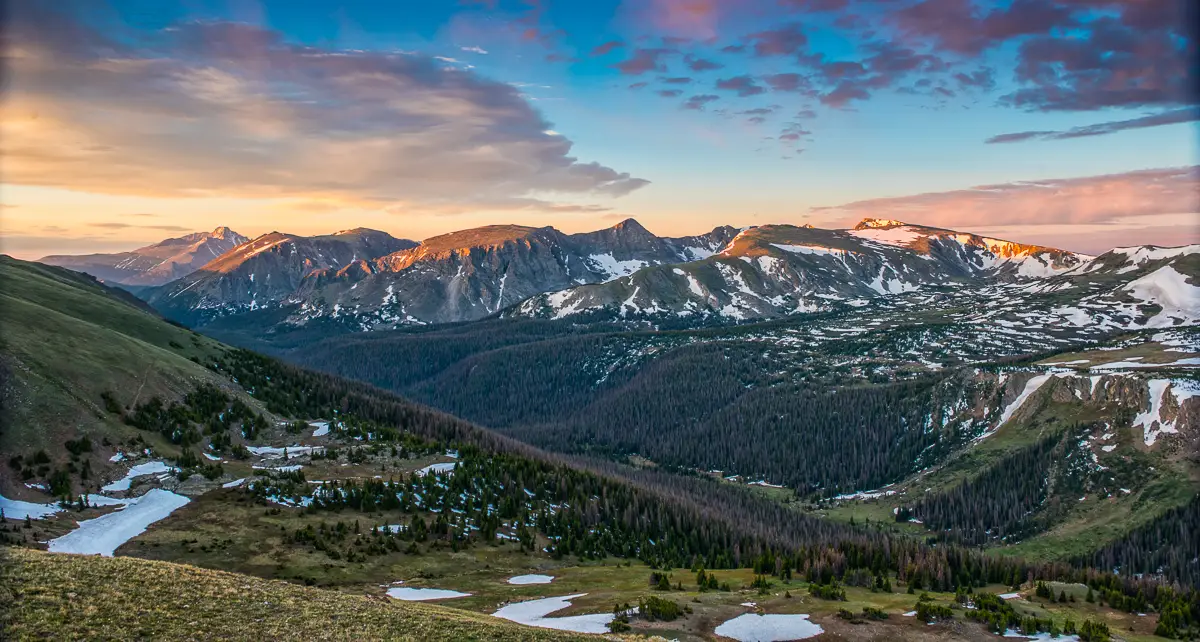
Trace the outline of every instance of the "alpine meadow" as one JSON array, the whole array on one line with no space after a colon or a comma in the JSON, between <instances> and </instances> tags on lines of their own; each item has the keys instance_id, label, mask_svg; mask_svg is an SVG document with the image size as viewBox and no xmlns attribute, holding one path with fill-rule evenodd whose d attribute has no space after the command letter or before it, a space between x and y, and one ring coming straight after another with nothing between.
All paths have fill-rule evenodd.
<instances>
[{"instance_id":1,"label":"alpine meadow","mask_svg":"<svg viewBox=\"0 0 1200 642\"><path fill-rule=\"evenodd\" d=\"M1198 7L1190 0L282 0L1 2L3 85L0 152L0 640L651 640L692 642L1061 640L1078 642L1200 640L1200 196Z\"/></svg>"}]
</instances>

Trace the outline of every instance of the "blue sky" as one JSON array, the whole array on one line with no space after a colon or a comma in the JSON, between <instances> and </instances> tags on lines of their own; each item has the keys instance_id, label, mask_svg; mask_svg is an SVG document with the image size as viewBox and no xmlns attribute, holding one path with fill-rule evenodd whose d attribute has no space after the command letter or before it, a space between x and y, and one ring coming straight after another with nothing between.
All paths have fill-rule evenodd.
<instances>
[{"instance_id":1,"label":"blue sky","mask_svg":"<svg viewBox=\"0 0 1200 642\"><path fill-rule=\"evenodd\" d=\"M720 224L807 223L839 227L867 215L896 216L919 222L1098 252L1116 241L1168 244L1196 238L1196 157L1195 34L1184 31L1188 0L521 0L515 1L117 0L71 1L15 9L9 58L13 71L5 119L4 250L20 256L132 247L176 231L228 225L250 236L275 229L314 234L363 224L415 239L486 223L513 222L573 231L600 228L631 215L659 234L696 233Z\"/></svg>"}]
</instances>

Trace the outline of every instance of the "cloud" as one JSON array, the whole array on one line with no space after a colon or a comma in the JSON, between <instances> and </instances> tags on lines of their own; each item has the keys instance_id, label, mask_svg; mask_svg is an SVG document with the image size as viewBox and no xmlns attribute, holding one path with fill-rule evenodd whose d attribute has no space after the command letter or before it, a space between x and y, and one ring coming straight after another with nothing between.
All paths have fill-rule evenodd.
<instances>
[{"instance_id":1,"label":"cloud","mask_svg":"<svg viewBox=\"0 0 1200 642\"><path fill-rule=\"evenodd\" d=\"M477 46L469 46L465 47L460 47L461 51L485 55L489 53L489 52L482 48Z\"/></svg>"},{"instance_id":2,"label":"cloud","mask_svg":"<svg viewBox=\"0 0 1200 642\"><path fill-rule=\"evenodd\" d=\"M595 47L591 51L591 56L598 57L606 55L614 50L625 46L624 42L617 40L609 41Z\"/></svg>"},{"instance_id":3,"label":"cloud","mask_svg":"<svg viewBox=\"0 0 1200 642\"><path fill-rule=\"evenodd\" d=\"M883 20L896 29L896 43L930 49L933 54L949 54L963 60L977 60L992 48L1009 47L1016 51L1015 89L1002 98L1002 104L1033 111L1087 111L1115 107L1178 107L1196 103L1198 74L1196 34L1188 29L1199 17L1194 0L1017 0L988 10L972 0L922 0L891 11ZM889 53L883 60L896 62L896 56Z\"/></svg>"},{"instance_id":4,"label":"cloud","mask_svg":"<svg viewBox=\"0 0 1200 642\"><path fill-rule=\"evenodd\" d=\"M746 38L751 43L755 55L761 57L789 55L794 54L807 45L808 39L799 24L791 24L777 28L749 34Z\"/></svg>"},{"instance_id":5,"label":"cloud","mask_svg":"<svg viewBox=\"0 0 1200 642\"><path fill-rule=\"evenodd\" d=\"M1200 166L1143 170L1124 173L1075 178L1037 180L978 186L966 189L860 201L839 206L811 208L813 213L823 213L827 218L850 222L865 217L889 218L948 228L990 225L1099 224L1119 219L1185 213L1200 213L1200 197L1194 187L1200 178Z\"/></svg>"},{"instance_id":6,"label":"cloud","mask_svg":"<svg viewBox=\"0 0 1200 642\"><path fill-rule=\"evenodd\" d=\"M810 79L806 76L796 73L789 72L769 75L762 78L774 91L787 92L795 92L813 96L818 93L813 87Z\"/></svg>"},{"instance_id":7,"label":"cloud","mask_svg":"<svg viewBox=\"0 0 1200 642\"><path fill-rule=\"evenodd\" d=\"M703 111L706 105L719 99L719 96L708 94L702 95L695 95L689 98L683 105L683 109Z\"/></svg>"},{"instance_id":8,"label":"cloud","mask_svg":"<svg viewBox=\"0 0 1200 642\"><path fill-rule=\"evenodd\" d=\"M720 63L705 59L696 57L690 54L684 57L685 64L691 71L698 72L720 69L725 66Z\"/></svg>"},{"instance_id":9,"label":"cloud","mask_svg":"<svg viewBox=\"0 0 1200 642\"><path fill-rule=\"evenodd\" d=\"M762 87L755 84L754 79L748 75L743 75L717 81L715 87L720 90L735 91L739 97L746 97L765 93L766 90Z\"/></svg>"},{"instance_id":10,"label":"cloud","mask_svg":"<svg viewBox=\"0 0 1200 642\"><path fill-rule=\"evenodd\" d=\"M1197 101L1195 90L1197 76L1195 40L1168 29L1149 31L1127 25L1114 17L1102 17L1088 23L1086 31L1073 38L1040 36L1023 41L1018 49L1015 79L1021 88L1003 97L1004 104L1033 111L1083 111L1114 107L1169 107L1193 104Z\"/></svg>"},{"instance_id":11,"label":"cloud","mask_svg":"<svg viewBox=\"0 0 1200 642\"><path fill-rule=\"evenodd\" d=\"M849 0L780 0L780 4L788 8L808 13L839 12L849 7Z\"/></svg>"},{"instance_id":12,"label":"cloud","mask_svg":"<svg viewBox=\"0 0 1200 642\"><path fill-rule=\"evenodd\" d=\"M667 56L678 52L674 49L660 48L639 48L634 50L629 58L614 65L622 74L631 75L639 75L649 72L666 72L666 67L662 59Z\"/></svg>"},{"instance_id":13,"label":"cloud","mask_svg":"<svg viewBox=\"0 0 1200 642\"><path fill-rule=\"evenodd\" d=\"M961 72L954 74L954 78L960 88L965 90L974 88L986 91L994 88L996 83L993 70L989 68L981 68L969 73Z\"/></svg>"},{"instance_id":14,"label":"cloud","mask_svg":"<svg viewBox=\"0 0 1200 642\"><path fill-rule=\"evenodd\" d=\"M857 100L864 101L869 99L870 95L864 86L854 82L847 81L841 83L831 91L820 96L819 100L824 105L838 109L843 109L853 101Z\"/></svg>"},{"instance_id":15,"label":"cloud","mask_svg":"<svg viewBox=\"0 0 1200 642\"><path fill-rule=\"evenodd\" d=\"M683 85L692 83L693 79L689 77L667 77L665 78L660 78L659 81L665 84L678 85Z\"/></svg>"},{"instance_id":16,"label":"cloud","mask_svg":"<svg viewBox=\"0 0 1200 642\"><path fill-rule=\"evenodd\" d=\"M137 225L118 222L98 222L87 224L91 227L114 230L127 229L133 228L135 229L156 230L174 232L185 232L192 231L192 228L174 225Z\"/></svg>"},{"instance_id":17,"label":"cloud","mask_svg":"<svg viewBox=\"0 0 1200 642\"><path fill-rule=\"evenodd\" d=\"M672 98L680 96L683 93L682 90L676 89L671 89L669 90L660 90L656 91L656 94L662 97L668 98Z\"/></svg>"},{"instance_id":18,"label":"cloud","mask_svg":"<svg viewBox=\"0 0 1200 642\"><path fill-rule=\"evenodd\" d=\"M1019 142L1029 140L1056 140L1105 135L1131 129L1137 129L1189 122L1200 120L1200 108L1189 107L1130 119L1106 122L1057 131L1029 131L997 135L985 140L988 144Z\"/></svg>"},{"instance_id":19,"label":"cloud","mask_svg":"<svg viewBox=\"0 0 1200 642\"><path fill-rule=\"evenodd\" d=\"M648 183L643 179L573 156L569 138L545 133L553 127L515 87L414 54L340 50L286 43L278 32L238 23L186 22L153 32L100 33L35 3L23 3L9 14L5 135L0 140L6 182L103 193L154 196L219 195L238 198L313 197L372 203L403 203L414 207L461 202L467 197L496 200L547 193L620 197Z\"/></svg>"},{"instance_id":20,"label":"cloud","mask_svg":"<svg viewBox=\"0 0 1200 642\"><path fill-rule=\"evenodd\" d=\"M1053 29L1075 26L1074 8L1055 0L1014 0L1008 7L995 9L985 14L981 13L971 0L924 0L898 10L891 19L906 36L930 39L942 50L973 56L994 45L1019 36L1048 33Z\"/></svg>"}]
</instances>

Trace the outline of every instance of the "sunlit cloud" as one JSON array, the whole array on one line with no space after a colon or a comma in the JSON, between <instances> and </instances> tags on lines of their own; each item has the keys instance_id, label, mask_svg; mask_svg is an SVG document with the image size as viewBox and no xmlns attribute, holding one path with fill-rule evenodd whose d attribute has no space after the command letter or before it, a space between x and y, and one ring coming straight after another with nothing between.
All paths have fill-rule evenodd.
<instances>
[{"instance_id":1,"label":"sunlit cloud","mask_svg":"<svg viewBox=\"0 0 1200 642\"><path fill-rule=\"evenodd\" d=\"M512 86L417 55L330 49L286 44L279 33L244 24L190 21L148 35L138 48L110 39L66 17L28 4L13 12L9 85L0 150L5 159L5 182L104 193L156 196L299 197L336 200L359 204L399 202L447 208L510 200L555 203L541 195L617 198L646 185L648 181L595 162L583 162L572 155L570 138L545 133L552 127Z\"/></svg>"},{"instance_id":2,"label":"sunlit cloud","mask_svg":"<svg viewBox=\"0 0 1200 642\"><path fill-rule=\"evenodd\" d=\"M1200 195L1195 188L1200 175L1200 166L1166 168L1097 176L1027 181L978 186L965 189L859 201L837 206L811 208L810 212L821 220L846 226L866 217L894 219L953 229L962 229L1007 227L1011 233L1024 228L1028 235L1048 226L1074 226L1077 233L1097 234L1119 224L1125 230L1161 226L1162 217L1182 217L1193 223L1200 214ZM1163 235L1157 242L1172 245L1180 244L1178 236ZM1126 238L1124 244L1139 242L1135 235Z\"/></svg>"}]
</instances>

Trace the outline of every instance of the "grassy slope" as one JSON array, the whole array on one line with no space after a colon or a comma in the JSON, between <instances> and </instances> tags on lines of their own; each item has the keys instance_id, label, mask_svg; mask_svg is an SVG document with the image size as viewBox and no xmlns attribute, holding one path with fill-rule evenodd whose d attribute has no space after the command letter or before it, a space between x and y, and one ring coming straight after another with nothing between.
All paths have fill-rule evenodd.
<instances>
[{"instance_id":1,"label":"grassy slope","mask_svg":"<svg viewBox=\"0 0 1200 642\"><path fill-rule=\"evenodd\" d=\"M0 453L21 453L45 447L53 456L63 440L75 438L79 433L120 437L130 430L104 410L100 394L109 390L123 406L156 395L172 398L203 380L222 382L191 359L223 350L219 343L165 322L155 314L139 306L128 294L106 288L87 277L62 269L0 256L0 325L5 329L0 338L0 360L10 374L3 391L6 416L0 435Z\"/></svg>"},{"instance_id":2,"label":"grassy slope","mask_svg":"<svg viewBox=\"0 0 1200 642\"><path fill-rule=\"evenodd\" d=\"M183 565L128 558L105 558L48 554L24 549L0 549L0 583L10 595L0 594L0 604L8 600L12 610L0 614L6 629L0 631L3 639L228 639L233 640L316 639L375 640L391 639L500 640L587 640L595 637L531 628L464 611L346 594Z\"/></svg>"}]
</instances>

